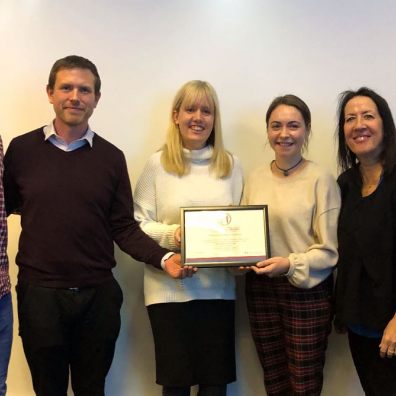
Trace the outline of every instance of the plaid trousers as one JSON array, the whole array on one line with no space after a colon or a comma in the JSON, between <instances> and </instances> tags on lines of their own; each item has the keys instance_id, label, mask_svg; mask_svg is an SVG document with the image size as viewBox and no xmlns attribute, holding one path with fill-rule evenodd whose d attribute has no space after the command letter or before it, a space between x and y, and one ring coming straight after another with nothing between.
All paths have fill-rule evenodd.
<instances>
[{"instance_id":1,"label":"plaid trousers","mask_svg":"<svg viewBox=\"0 0 396 396\"><path fill-rule=\"evenodd\" d=\"M249 273L246 280L246 290L247 304L252 335L264 373L264 382L266 390L268 396L320 395L323 382L323 369L328 336L331 330L331 324L333 315L332 298L333 280L331 276L318 285L310 289L302 289L292 286L285 277L271 278Z\"/></svg>"}]
</instances>

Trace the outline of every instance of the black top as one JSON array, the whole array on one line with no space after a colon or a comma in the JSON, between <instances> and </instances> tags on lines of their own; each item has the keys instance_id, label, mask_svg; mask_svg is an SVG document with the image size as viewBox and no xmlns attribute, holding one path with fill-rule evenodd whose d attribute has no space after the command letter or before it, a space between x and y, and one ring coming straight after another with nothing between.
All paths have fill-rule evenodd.
<instances>
[{"instance_id":1,"label":"black top","mask_svg":"<svg viewBox=\"0 0 396 396\"><path fill-rule=\"evenodd\" d=\"M362 182L359 169L355 167L341 174L338 180L341 189L342 203L338 228L339 255L338 272L336 291L336 307L337 319L342 323L352 325L362 325L372 329L382 331L395 313L396 307L396 252L395 248L396 236L396 173L385 175L376 190L370 195L365 197L361 195Z\"/></svg>"},{"instance_id":2,"label":"black top","mask_svg":"<svg viewBox=\"0 0 396 396\"><path fill-rule=\"evenodd\" d=\"M169 251L160 247L142 231L133 216L133 202L131 188L124 156L120 150L102 138L95 134L92 148L87 144L76 150L69 152L63 151L44 139L43 127L12 140L4 158L5 169L4 182L7 213L21 213L21 224L22 228L16 260L19 267L18 279L49 287L81 287L95 285L112 278L112 269L115 265L113 240L117 243L121 249L136 259L160 267L160 260Z\"/></svg>"}]
</instances>

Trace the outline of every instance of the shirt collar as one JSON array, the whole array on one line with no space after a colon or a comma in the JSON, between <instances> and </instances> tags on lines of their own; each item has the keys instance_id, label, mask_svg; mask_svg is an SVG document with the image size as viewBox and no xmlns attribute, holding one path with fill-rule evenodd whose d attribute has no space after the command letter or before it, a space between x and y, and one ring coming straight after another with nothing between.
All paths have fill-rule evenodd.
<instances>
[{"instance_id":1,"label":"shirt collar","mask_svg":"<svg viewBox=\"0 0 396 396\"><path fill-rule=\"evenodd\" d=\"M65 144L63 138L58 135L55 130L53 122L52 122L43 128L45 141L46 140L47 140L52 136ZM83 141L83 140L87 141L91 148L93 146L93 142L94 132L90 129L89 125L88 128L84 135L80 138L72 142Z\"/></svg>"}]
</instances>

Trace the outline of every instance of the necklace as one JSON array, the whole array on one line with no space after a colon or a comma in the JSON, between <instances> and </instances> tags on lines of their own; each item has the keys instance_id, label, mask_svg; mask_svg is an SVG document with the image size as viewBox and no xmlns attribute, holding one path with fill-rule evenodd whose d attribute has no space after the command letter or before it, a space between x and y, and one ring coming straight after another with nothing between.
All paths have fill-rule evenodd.
<instances>
[{"instance_id":1,"label":"necklace","mask_svg":"<svg viewBox=\"0 0 396 396\"><path fill-rule=\"evenodd\" d=\"M281 168L277 165L276 160L271 161L275 164L275 166L279 171L283 172L284 177L285 176L289 176L289 171L295 168L303 161L303 157L301 157L299 161L294 165L291 167L287 169L285 169Z\"/></svg>"},{"instance_id":2,"label":"necklace","mask_svg":"<svg viewBox=\"0 0 396 396\"><path fill-rule=\"evenodd\" d=\"M381 168L370 177L366 174L368 173L364 174L361 169L362 187L362 196L364 197L369 195L374 192L382 181L383 177L383 169Z\"/></svg>"}]
</instances>

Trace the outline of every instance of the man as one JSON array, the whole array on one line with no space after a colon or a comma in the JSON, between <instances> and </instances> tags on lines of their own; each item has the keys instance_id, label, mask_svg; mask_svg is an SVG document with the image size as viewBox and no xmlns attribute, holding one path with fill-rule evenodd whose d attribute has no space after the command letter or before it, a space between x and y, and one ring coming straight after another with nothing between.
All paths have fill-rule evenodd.
<instances>
[{"instance_id":1,"label":"man","mask_svg":"<svg viewBox=\"0 0 396 396\"><path fill-rule=\"evenodd\" d=\"M4 396L6 393L6 380L11 350L13 331L13 319L12 304L10 288L10 280L8 272L7 243L7 230L6 215L4 203L4 197L2 179L3 181L3 147L1 137L0 140L0 396Z\"/></svg>"},{"instance_id":2,"label":"man","mask_svg":"<svg viewBox=\"0 0 396 396\"><path fill-rule=\"evenodd\" d=\"M100 78L95 65L87 59L77 56L69 56L55 62L50 73L47 88L48 99L55 111L55 119L51 124L18 137L12 140L5 156L5 181L7 213L20 213L22 228L16 260L19 268L17 291L20 332L35 391L38 396L66 396L69 370L74 394L78 396L104 395L105 378L112 361L120 326L120 308L122 301L122 292L111 271L115 265L113 241L134 258L163 268L173 277L191 276L191 270L180 267L180 257L160 247L142 231L133 217L133 201L125 158L120 150L89 129L88 121L100 98Z\"/></svg>"}]
</instances>

